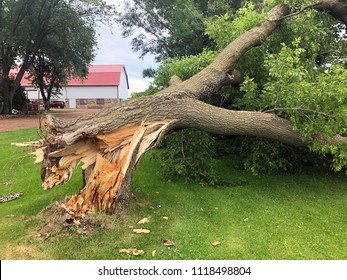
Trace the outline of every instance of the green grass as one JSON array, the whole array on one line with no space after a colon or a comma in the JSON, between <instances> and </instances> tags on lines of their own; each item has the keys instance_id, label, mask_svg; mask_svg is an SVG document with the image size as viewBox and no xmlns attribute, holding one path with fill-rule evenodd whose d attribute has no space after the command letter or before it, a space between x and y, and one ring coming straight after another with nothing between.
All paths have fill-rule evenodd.
<instances>
[{"instance_id":1,"label":"green grass","mask_svg":"<svg viewBox=\"0 0 347 280\"><path fill-rule=\"evenodd\" d=\"M347 176L330 176L313 172L272 176L267 175L253 176L246 172L230 168L229 159L221 160L219 170L234 187L205 186L180 182L164 182L159 172L159 164L151 159L150 154L144 157L134 177L132 187L135 197L130 203L127 209L120 217L112 216L94 215L105 223L90 235L79 235L76 228L70 228L68 235L65 230L59 229L47 239L37 236L44 222L36 213L53 202L78 191L81 181L80 171L76 173L70 183L65 186L59 186L49 191L43 191L40 187L40 166L34 166L32 156L26 156L25 149L9 146L11 142L29 141L38 137L33 129L12 132L0 133L0 195L21 190L25 194L17 200L0 204L0 259L10 258L43 259L347 259ZM137 235L132 232L132 228L139 228L138 221L146 216L151 220L141 227L152 230L148 235ZM135 248L146 251L141 257L117 252L121 248ZM162 245L162 239L169 239L175 242L175 246L168 248ZM220 241L221 245L215 248L210 244L215 241ZM12 182L11 186L1 185L5 181ZM156 249L155 258L150 254ZM161 219L166 215L168 220Z\"/></svg>"}]
</instances>

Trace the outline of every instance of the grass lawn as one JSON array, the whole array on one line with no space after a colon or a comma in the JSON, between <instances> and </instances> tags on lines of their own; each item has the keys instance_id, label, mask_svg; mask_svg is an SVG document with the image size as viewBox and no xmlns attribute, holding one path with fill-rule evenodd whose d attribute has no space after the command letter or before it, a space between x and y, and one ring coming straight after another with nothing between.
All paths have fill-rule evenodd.
<instances>
[{"instance_id":1,"label":"grass lawn","mask_svg":"<svg viewBox=\"0 0 347 280\"><path fill-rule=\"evenodd\" d=\"M48 222L43 215L37 215L40 211L52 203L78 191L82 181L80 172L76 172L68 185L56 187L49 191L43 191L40 186L40 165L33 165L33 157L26 155L27 150L9 145L13 142L30 141L38 138L35 129L30 129L0 133L0 196L13 192L24 192L23 196L18 199L0 204L0 259L7 259L347 259L347 176L330 176L313 172L272 176L265 175L253 176L246 172L229 168L228 159L221 160L219 170L233 186L204 186L179 182L165 182L160 176L158 163L152 160L150 154L144 157L134 177L132 189L135 195L128 207L119 217L100 214L93 214L92 218L102 221L102 225L89 234L81 234L81 229L75 226L67 229L62 226L56 229L46 239L42 234L42 229ZM140 257L118 252L122 248L135 248L145 250ZM131 230L142 227L151 230L149 234L136 234ZM167 247L162 244L165 238L175 242L174 247ZM138 221L147 216L150 222L143 225L137 225ZM214 247L210 244L218 240L222 245ZM3 185L8 181L12 185ZM155 249L155 257L151 255Z\"/></svg>"}]
</instances>

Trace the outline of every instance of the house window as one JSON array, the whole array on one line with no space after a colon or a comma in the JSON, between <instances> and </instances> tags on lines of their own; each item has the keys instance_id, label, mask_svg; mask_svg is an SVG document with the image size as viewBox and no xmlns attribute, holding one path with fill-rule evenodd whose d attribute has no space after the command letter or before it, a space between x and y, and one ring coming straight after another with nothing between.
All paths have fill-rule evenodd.
<instances>
[{"instance_id":1,"label":"house window","mask_svg":"<svg viewBox=\"0 0 347 280\"><path fill-rule=\"evenodd\" d=\"M87 105L88 104L87 99L79 99L79 105Z\"/></svg>"},{"instance_id":2,"label":"house window","mask_svg":"<svg viewBox=\"0 0 347 280\"><path fill-rule=\"evenodd\" d=\"M98 105L104 105L105 104L105 100L103 99L96 99L97 106Z\"/></svg>"}]
</instances>

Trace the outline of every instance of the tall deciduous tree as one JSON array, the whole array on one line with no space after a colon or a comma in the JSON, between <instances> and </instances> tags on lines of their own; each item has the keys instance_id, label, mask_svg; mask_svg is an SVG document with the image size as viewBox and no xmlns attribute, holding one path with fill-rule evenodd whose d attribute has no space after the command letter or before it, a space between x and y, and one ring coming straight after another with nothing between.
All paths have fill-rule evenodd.
<instances>
[{"instance_id":1,"label":"tall deciduous tree","mask_svg":"<svg viewBox=\"0 0 347 280\"><path fill-rule=\"evenodd\" d=\"M220 0L216 1L200 0L163 0L159 1L155 0L146 1L134 0L130 2L126 0L125 12L119 15L118 20L122 27L124 37L128 37L132 36L132 47L134 51L141 53L141 57L145 56L147 53L154 54L157 59L195 54L199 53L212 42L204 32L204 21L213 15L223 14L239 7L241 1L224 1Z\"/></svg>"},{"instance_id":2,"label":"tall deciduous tree","mask_svg":"<svg viewBox=\"0 0 347 280\"><path fill-rule=\"evenodd\" d=\"M12 100L14 93L20 82L24 74L32 64L38 51L42 48L44 40L58 29L64 28L64 26L59 26L57 19L62 16L65 20L69 20L64 13L63 7L69 7L77 12L80 18L84 20L86 24L93 26L97 20L107 20L110 15L113 14L113 9L100 0L8 0L6 1L1 1L0 10L0 23L1 27L0 34L0 61L1 71L0 86L3 90L4 108L2 113L7 114L11 112ZM9 75L11 68L16 66L16 59L20 64L16 77L15 77L13 90L8 91Z\"/></svg>"},{"instance_id":3,"label":"tall deciduous tree","mask_svg":"<svg viewBox=\"0 0 347 280\"><path fill-rule=\"evenodd\" d=\"M283 43L276 48L268 49L269 56L262 61L268 69L267 80L262 83L260 93L250 77L242 84L246 98L253 99L257 105L261 104L260 109L236 110L222 108L203 102L214 96L223 87L242 83L244 79L237 67L242 65L242 58L252 50L262 51L259 47L278 35L276 31L283 32L281 25L295 17L306 12L321 11L327 12L344 24L347 22L342 15L347 14L347 8L343 0L310 1L310 5L296 12L287 4L279 4L274 7L253 27L247 31L237 35L218 55L209 65L193 76L183 81L177 78L173 79L170 86L153 95L131 99L104 109L99 112L73 120L67 121L48 116L47 121L49 135L39 142L28 144L36 146L37 161L42 161L41 173L44 190L69 181L75 167L81 161L84 175L84 185L79 194L73 196L61 205L73 219L83 218L88 211L103 211L114 214L121 203L129 199L131 178L142 155L157 144L165 134L175 130L193 128L213 133L227 135L245 135L266 138L294 146L309 146L319 152L333 155L336 170L347 165L347 135L345 118L347 102L345 83L347 71L341 63L335 61L334 66L323 69L315 69L314 64L302 65L301 60L310 57L300 45L300 38L296 38L289 47ZM316 19L312 23L318 25L328 21L328 26L334 28L338 22L329 22L329 17L325 15ZM314 104L316 107L303 108L295 105L297 98L306 105ZM289 116L284 112L300 112ZM282 109L282 104L290 106ZM274 114L279 110L282 114Z\"/></svg>"},{"instance_id":4,"label":"tall deciduous tree","mask_svg":"<svg viewBox=\"0 0 347 280\"><path fill-rule=\"evenodd\" d=\"M3 90L4 100L4 106L3 113L7 114L11 113L13 95L21 80L25 72L31 64L36 53L41 45L43 40L50 31L49 22L53 10L58 4L60 0L43 1L33 0L26 1L21 0L19 1L3 1L2 16L1 14L3 28L1 32L0 52L2 73L1 86ZM15 65L15 59L20 59L21 65L15 78L13 90L9 90L8 84L10 71Z\"/></svg>"},{"instance_id":5,"label":"tall deciduous tree","mask_svg":"<svg viewBox=\"0 0 347 280\"><path fill-rule=\"evenodd\" d=\"M82 78L86 77L88 70L88 66L94 58L95 33L93 27L88 24L80 17L76 11L67 6L63 6L59 16L53 20L57 26L52 33L45 38L43 45L37 53L30 69L31 77L34 83L40 90L43 101L47 110L49 109L49 101L54 95L58 95L61 88L66 84L69 79L77 77Z\"/></svg>"}]
</instances>

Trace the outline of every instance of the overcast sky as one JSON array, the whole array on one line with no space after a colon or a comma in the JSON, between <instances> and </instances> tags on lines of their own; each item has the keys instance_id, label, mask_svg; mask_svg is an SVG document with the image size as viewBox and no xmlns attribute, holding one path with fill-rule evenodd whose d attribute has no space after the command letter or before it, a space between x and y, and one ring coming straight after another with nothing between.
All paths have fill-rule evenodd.
<instances>
[{"instance_id":1,"label":"overcast sky","mask_svg":"<svg viewBox=\"0 0 347 280\"><path fill-rule=\"evenodd\" d=\"M140 53L134 53L131 49L130 38L122 38L118 25L114 25L112 28L108 26L102 26L97 28L97 35L98 45L96 51L96 55L93 64L124 64L128 75L130 88L129 93L142 91L146 89L149 84L150 80L142 78L142 73L143 69L151 67L156 68L157 66L152 56L146 56L143 60L139 58ZM123 6L123 0L107 0L108 3L112 3L121 7Z\"/></svg>"}]
</instances>

